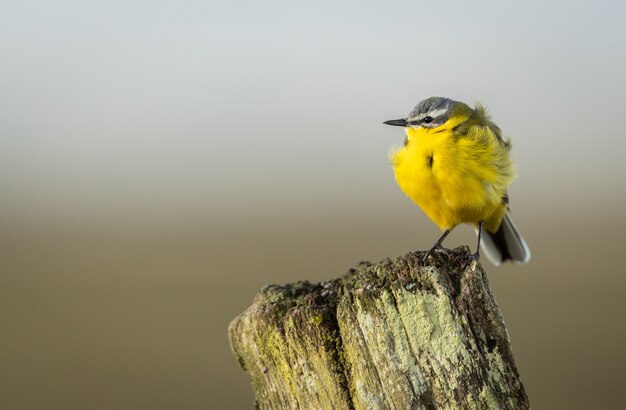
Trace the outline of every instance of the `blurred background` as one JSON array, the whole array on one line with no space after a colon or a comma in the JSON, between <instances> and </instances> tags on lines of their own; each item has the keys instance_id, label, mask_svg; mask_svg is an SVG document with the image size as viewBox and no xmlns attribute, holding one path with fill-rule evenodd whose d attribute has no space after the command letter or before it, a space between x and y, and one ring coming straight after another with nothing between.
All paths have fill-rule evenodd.
<instances>
[{"instance_id":1,"label":"blurred background","mask_svg":"<svg viewBox=\"0 0 626 410\"><path fill-rule=\"evenodd\" d=\"M265 284L332 279L362 260L375 261L430 247L440 232L397 188L386 156L390 146L402 144L403 130L382 125L382 121L406 115L417 102L433 94L486 105L506 135L512 136L519 177L510 191L513 216L534 254L529 265L495 267L483 260L508 328L520 372L534 409L619 408L626 364L626 270L623 250L626 210L624 104L626 93L626 5L615 1L499 2L312 2L100 1L0 2L0 329L0 407L4 409L253 409L253 395L246 376L232 357L227 338L227 324L251 304L254 294ZM462 226L445 242L449 247L475 242L473 230Z\"/></svg>"}]
</instances>

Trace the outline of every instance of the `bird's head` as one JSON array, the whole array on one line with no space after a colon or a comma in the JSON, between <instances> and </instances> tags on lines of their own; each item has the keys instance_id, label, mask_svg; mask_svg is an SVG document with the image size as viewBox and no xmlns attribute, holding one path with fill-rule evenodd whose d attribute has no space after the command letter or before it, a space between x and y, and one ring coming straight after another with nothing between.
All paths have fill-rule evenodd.
<instances>
[{"instance_id":1,"label":"bird's head","mask_svg":"<svg viewBox=\"0 0 626 410\"><path fill-rule=\"evenodd\" d=\"M394 120L385 121L384 124L396 126L401 126L410 129L414 129L421 128L435 131L451 128L466 120L473 112L472 108L461 102L442 97L431 97L418 103L407 117Z\"/></svg>"}]
</instances>

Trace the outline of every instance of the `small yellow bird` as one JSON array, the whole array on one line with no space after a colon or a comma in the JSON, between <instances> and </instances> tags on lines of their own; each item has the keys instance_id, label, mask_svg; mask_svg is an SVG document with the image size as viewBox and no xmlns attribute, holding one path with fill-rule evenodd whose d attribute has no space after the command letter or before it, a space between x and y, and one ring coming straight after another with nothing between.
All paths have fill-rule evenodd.
<instances>
[{"instance_id":1,"label":"small yellow bird","mask_svg":"<svg viewBox=\"0 0 626 410\"><path fill-rule=\"evenodd\" d=\"M487 234L482 241L483 250L491 261L497 265L508 260L525 264L530 258L529 248L515 227L509 215L507 189L515 178L515 170L509 153L511 149L510 139L503 139L499 127L492 122L481 105L477 103L474 109L464 103L441 97L432 97L418 103L408 116L401 119L385 121L384 124L404 127L406 132L404 147L393 148L390 154L396 180L403 192L415 202L444 233L435 243L425 258L434 250L442 247L442 242L455 226L462 223L473 224L477 230L478 244L472 259L480 258L481 236L483 226Z\"/></svg>"}]
</instances>

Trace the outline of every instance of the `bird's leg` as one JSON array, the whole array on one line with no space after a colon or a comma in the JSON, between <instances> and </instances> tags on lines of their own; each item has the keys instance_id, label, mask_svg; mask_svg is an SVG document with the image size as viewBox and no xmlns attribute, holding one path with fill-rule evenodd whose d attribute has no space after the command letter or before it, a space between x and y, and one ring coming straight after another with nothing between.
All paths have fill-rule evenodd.
<instances>
[{"instance_id":1,"label":"bird's leg","mask_svg":"<svg viewBox=\"0 0 626 410\"><path fill-rule=\"evenodd\" d=\"M471 254L472 259L477 260L481 259L480 258L480 249L481 237L483 226L483 221L480 221L478 225L478 238L476 251L472 256Z\"/></svg>"},{"instance_id":2,"label":"bird's leg","mask_svg":"<svg viewBox=\"0 0 626 410\"><path fill-rule=\"evenodd\" d=\"M432 252L438 249L442 249L442 243L444 239L448 236L451 231L451 229L447 229L442 235L434 244L431 248L425 255L423 259L425 263Z\"/></svg>"},{"instance_id":3,"label":"bird's leg","mask_svg":"<svg viewBox=\"0 0 626 410\"><path fill-rule=\"evenodd\" d=\"M463 266L462 270L460 271L464 271L469 265L472 261L478 261L480 258L480 246L482 231L483 225L483 221L480 221L478 225L478 241L477 245L476 252L467 256L467 261Z\"/></svg>"}]
</instances>

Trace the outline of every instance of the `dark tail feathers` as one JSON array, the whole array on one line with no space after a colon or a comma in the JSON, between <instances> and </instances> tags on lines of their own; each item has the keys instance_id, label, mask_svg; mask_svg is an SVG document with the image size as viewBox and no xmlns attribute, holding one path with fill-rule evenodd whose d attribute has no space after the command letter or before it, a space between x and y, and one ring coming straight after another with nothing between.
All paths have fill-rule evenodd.
<instances>
[{"instance_id":1,"label":"dark tail feathers","mask_svg":"<svg viewBox=\"0 0 626 410\"><path fill-rule=\"evenodd\" d=\"M495 265L499 265L503 262L510 260L517 263L525 263L530 260L531 254L528 246L515 227L507 211L507 213L501 223L497 231L493 233L484 230L483 233L481 246L484 253Z\"/></svg>"}]
</instances>

